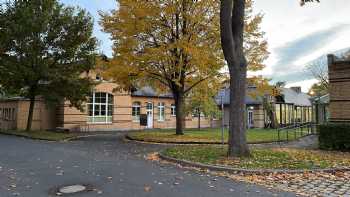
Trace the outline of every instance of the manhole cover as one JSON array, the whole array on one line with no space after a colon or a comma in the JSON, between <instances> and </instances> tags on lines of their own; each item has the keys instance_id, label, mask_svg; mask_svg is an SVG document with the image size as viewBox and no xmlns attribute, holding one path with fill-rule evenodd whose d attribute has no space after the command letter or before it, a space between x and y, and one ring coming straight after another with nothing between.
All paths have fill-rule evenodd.
<instances>
[{"instance_id":1,"label":"manhole cover","mask_svg":"<svg viewBox=\"0 0 350 197\"><path fill-rule=\"evenodd\" d=\"M59 192L63 194L71 194L85 191L87 189L86 186L80 185L69 185L71 186L66 186L59 189Z\"/></svg>"}]
</instances>

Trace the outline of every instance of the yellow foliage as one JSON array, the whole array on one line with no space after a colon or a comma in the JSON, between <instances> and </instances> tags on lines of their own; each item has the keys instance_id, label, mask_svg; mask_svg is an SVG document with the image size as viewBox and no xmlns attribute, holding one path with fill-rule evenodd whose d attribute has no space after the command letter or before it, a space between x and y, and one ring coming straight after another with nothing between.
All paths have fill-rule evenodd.
<instances>
[{"instance_id":1,"label":"yellow foliage","mask_svg":"<svg viewBox=\"0 0 350 197\"><path fill-rule=\"evenodd\" d=\"M179 0L153 0L149 1L141 0L119 0L119 9L109 13L102 13L103 20L101 22L106 32L110 33L114 42L114 58L109 64L106 74L126 87L133 85L150 85L161 90L172 89L174 86L179 89L183 89L185 92L200 83L204 82L208 79L219 75L224 62L221 50L219 31L219 2L215 0L203 0L199 1Z\"/></svg>"}]
</instances>

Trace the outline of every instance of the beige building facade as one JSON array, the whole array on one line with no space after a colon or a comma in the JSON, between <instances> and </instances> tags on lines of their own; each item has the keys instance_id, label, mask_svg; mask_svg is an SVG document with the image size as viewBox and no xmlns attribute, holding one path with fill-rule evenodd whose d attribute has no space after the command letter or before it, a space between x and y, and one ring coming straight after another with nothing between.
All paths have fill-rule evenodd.
<instances>
[{"instance_id":1,"label":"beige building facade","mask_svg":"<svg viewBox=\"0 0 350 197\"><path fill-rule=\"evenodd\" d=\"M330 84L329 91L329 105L330 121L340 123L349 123L350 121L350 64L350 60L338 59L333 55L328 55L328 60L329 80Z\"/></svg>"},{"instance_id":2,"label":"beige building facade","mask_svg":"<svg viewBox=\"0 0 350 197\"><path fill-rule=\"evenodd\" d=\"M35 104L32 130L50 130L61 129L76 132L109 131L132 130L155 129L166 129L175 128L176 122L174 99L169 95L158 95L149 88L133 92L119 91L115 91L117 84L106 81L103 81L94 88L86 104L85 103L83 112L71 106L69 102L62 102L59 106L53 107L47 106L43 100L37 99ZM18 98L5 99L0 101L0 129L13 130L17 129L21 130L26 128L29 106L29 100ZM198 117L193 117L192 115L188 115L185 120L185 128L198 128ZM212 126L213 122L208 117L200 117L200 126L203 128Z\"/></svg>"}]
</instances>

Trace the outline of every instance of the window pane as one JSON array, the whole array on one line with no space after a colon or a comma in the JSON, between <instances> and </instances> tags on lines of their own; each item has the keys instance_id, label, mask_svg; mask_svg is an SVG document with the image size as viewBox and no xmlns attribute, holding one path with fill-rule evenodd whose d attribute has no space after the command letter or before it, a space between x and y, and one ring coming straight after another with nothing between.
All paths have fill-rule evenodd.
<instances>
[{"instance_id":1,"label":"window pane","mask_svg":"<svg viewBox=\"0 0 350 197\"><path fill-rule=\"evenodd\" d=\"M106 103L107 99L106 101L107 97L105 93L104 92L101 96L101 103Z\"/></svg>"},{"instance_id":2,"label":"window pane","mask_svg":"<svg viewBox=\"0 0 350 197\"><path fill-rule=\"evenodd\" d=\"M108 105L108 116L112 116L113 114L113 105Z\"/></svg>"},{"instance_id":3,"label":"window pane","mask_svg":"<svg viewBox=\"0 0 350 197\"><path fill-rule=\"evenodd\" d=\"M275 108L276 114L276 119L279 124L281 123L281 121L280 116L281 118L280 114L281 116L280 111L280 104L276 104L275 107L276 105L276 110Z\"/></svg>"},{"instance_id":4,"label":"window pane","mask_svg":"<svg viewBox=\"0 0 350 197\"><path fill-rule=\"evenodd\" d=\"M113 104L113 95L109 94L108 95L108 102L109 104Z\"/></svg>"},{"instance_id":5,"label":"window pane","mask_svg":"<svg viewBox=\"0 0 350 197\"><path fill-rule=\"evenodd\" d=\"M100 105L95 105L95 116L101 115L100 114Z\"/></svg>"},{"instance_id":6,"label":"window pane","mask_svg":"<svg viewBox=\"0 0 350 197\"><path fill-rule=\"evenodd\" d=\"M101 110L100 108L101 113L100 114L101 116L105 116L106 114L106 105L101 105Z\"/></svg>"}]
</instances>

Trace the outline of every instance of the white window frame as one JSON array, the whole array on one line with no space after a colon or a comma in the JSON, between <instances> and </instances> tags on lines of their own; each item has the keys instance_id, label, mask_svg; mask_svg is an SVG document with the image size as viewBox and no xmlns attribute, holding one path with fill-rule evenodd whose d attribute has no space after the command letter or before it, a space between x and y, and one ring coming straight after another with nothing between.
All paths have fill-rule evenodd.
<instances>
[{"instance_id":1,"label":"white window frame","mask_svg":"<svg viewBox=\"0 0 350 197\"><path fill-rule=\"evenodd\" d=\"M141 106L141 102L135 101L134 103L133 101L132 108L132 116L133 122L140 122ZM138 112L135 116L134 111L135 109L135 112Z\"/></svg>"},{"instance_id":2,"label":"white window frame","mask_svg":"<svg viewBox=\"0 0 350 197\"><path fill-rule=\"evenodd\" d=\"M158 121L161 122L165 121L165 103L163 102L159 102L158 105Z\"/></svg>"},{"instance_id":3,"label":"white window frame","mask_svg":"<svg viewBox=\"0 0 350 197\"><path fill-rule=\"evenodd\" d=\"M171 114L174 118L176 115L176 105L175 104L171 104Z\"/></svg>"},{"instance_id":4,"label":"white window frame","mask_svg":"<svg viewBox=\"0 0 350 197\"><path fill-rule=\"evenodd\" d=\"M92 95L92 102L88 102L87 105L87 109L88 114L87 121L88 124L111 124L113 121L113 113L114 101L114 97L112 94L105 92L93 92ZM102 102L97 103L96 100L96 95L97 93L104 94L106 99L105 98L106 101L102 103ZM105 108L105 115L95 115L96 110L96 106L99 106L99 110L101 114L101 110L103 105ZM92 115L90 115L90 111L89 106L91 106L92 104ZM109 99L110 95L112 99L112 101L110 104ZM111 111L111 114L108 113Z\"/></svg>"}]
</instances>

